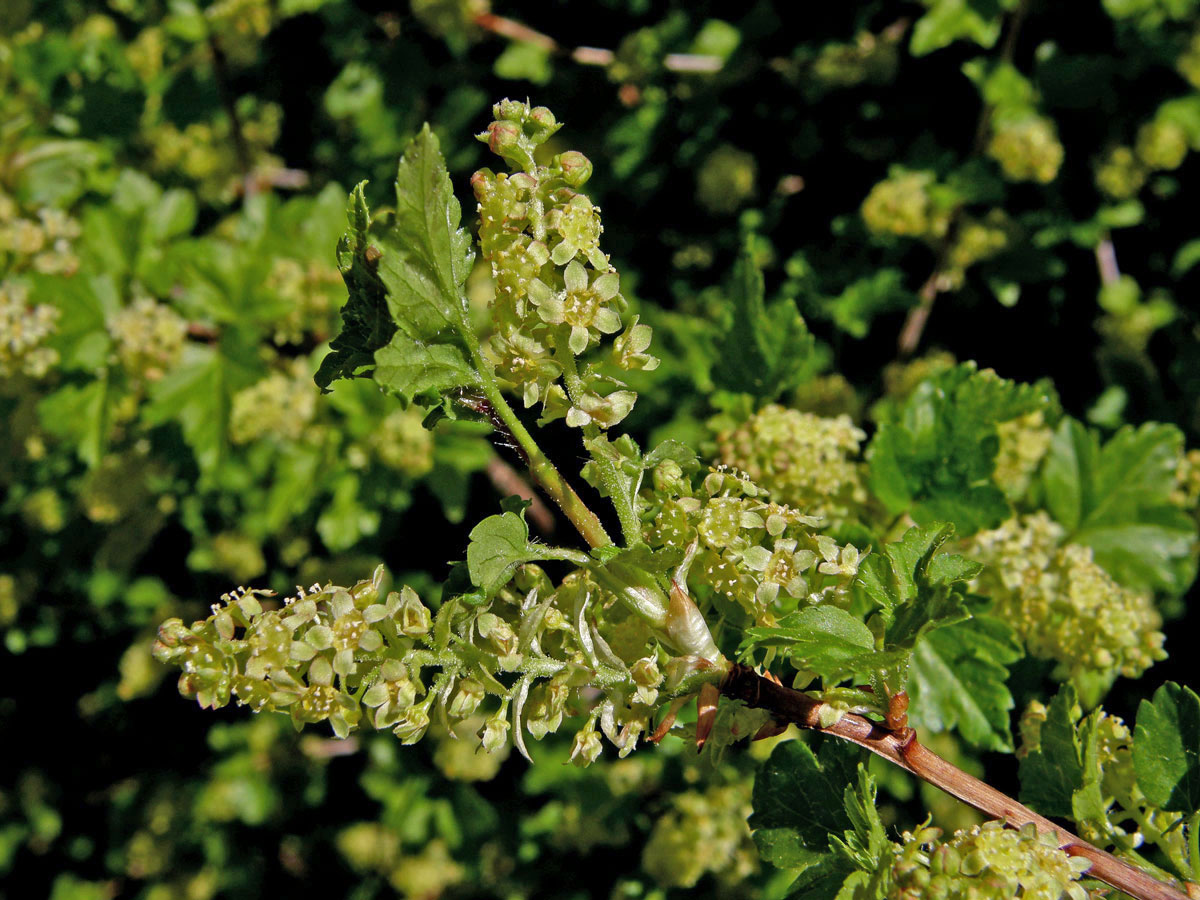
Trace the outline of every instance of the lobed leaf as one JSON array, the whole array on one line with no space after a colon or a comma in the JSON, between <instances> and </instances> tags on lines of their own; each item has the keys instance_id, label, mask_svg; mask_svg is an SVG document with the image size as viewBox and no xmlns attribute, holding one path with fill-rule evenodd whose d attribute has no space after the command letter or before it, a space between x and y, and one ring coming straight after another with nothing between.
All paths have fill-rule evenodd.
<instances>
[{"instance_id":1,"label":"lobed leaf","mask_svg":"<svg viewBox=\"0 0 1200 900\"><path fill-rule=\"evenodd\" d=\"M713 382L718 388L750 394L763 400L771 400L806 380L815 342L793 302L785 297L769 305L764 302L763 277L748 248L744 248L735 266L729 296L733 314L732 325L717 343L717 357L721 362L712 371Z\"/></svg>"},{"instance_id":2,"label":"lobed leaf","mask_svg":"<svg viewBox=\"0 0 1200 900\"><path fill-rule=\"evenodd\" d=\"M1192 551L1196 537L1195 523L1168 499L1175 488L1175 470L1182 452L1183 436L1175 426L1154 423L1120 429L1102 447L1097 433L1073 419L1064 419L1055 433L1044 466L1042 478L1048 511L1069 531L1068 540L1092 547L1097 562L1124 586L1180 593L1193 581L1195 570Z\"/></svg>"},{"instance_id":3,"label":"lobed leaf","mask_svg":"<svg viewBox=\"0 0 1200 900\"><path fill-rule=\"evenodd\" d=\"M1138 784L1149 802L1161 808L1190 816L1200 809L1200 698L1191 688L1168 682L1158 689L1151 700L1143 700L1139 706L1134 734L1133 755Z\"/></svg>"},{"instance_id":4,"label":"lobed leaf","mask_svg":"<svg viewBox=\"0 0 1200 900\"><path fill-rule=\"evenodd\" d=\"M982 749L1010 752L1014 749L1008 716L1015 702L1006 684L1008 676L1007 666L1023 656L1023 646L1015 631L1003 621L989 616L976 616L931 632L918 642L913 653L908 682L910 723L937 733L955 729L971 744Z\"/></svg>"},{"instance_id":5,"label":"lobed leaf","mask_svg":"<svg viewBox=\"0 0 1200 900\"><path fill-rule=\"evenodd\" d=\"M1057 412L1057 397L1048 383L1020 384L999 378L992 370L978 371L974 363L966 363L935 375L917 387L901 409L880 425L867 450L872 490L894 515L907 511L919 525L939 520L952 522L962 537L998 525L1011 514L1009 504L1002 490L991 480L999 444L995 425L1034 411Z\"/></svg>"}]
</instances>

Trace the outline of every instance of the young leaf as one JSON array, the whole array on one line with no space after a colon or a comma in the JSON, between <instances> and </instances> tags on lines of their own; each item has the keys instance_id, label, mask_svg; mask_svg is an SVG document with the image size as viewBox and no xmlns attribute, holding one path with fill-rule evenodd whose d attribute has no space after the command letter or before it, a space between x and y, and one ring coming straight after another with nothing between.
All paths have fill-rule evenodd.
<instances>
[{"instance_id":1,"label":"young leaf","mask_svg":"<svg viewBox=\"0 0 1200 900\"><path fill-rule=\"evenodd\" d=\"M1058 399L1047 384L1022 385L1000 378L990 370L978 371L973 363L966 363L928 379L915 390L898 413L881 423L867 451L872 489L894 515L907 511L919 525L939 520L952 521L961 537L999 525L1010 513L1008 500L992 479L998 444L996 425L1033 411L1056 412Z\"/></svg>"},{"instance_id":2,"label":"young leaf","mask_svg":"<svg viewBox=\"0 0 1200 900\"><path fill-rule=\"evenodd\" d=\"M858 584L867 597L879 606L888 625L886 646L912 649L922 634L932 628L953 624L970 617L962 598L966 583L980 571L979 565L960 556L937 553L954 533L954 527L946 523L934 523L926 527L911 527L899 541L886 544L879 551L868 556L861 565Z\"/></svg>"},{"instance_id":3,"label":"young leaf","mask_svg":"<svg viewBox=\"0 0 1200 900\"><path fill-rule=\"evenodd\" d=\"M1074 419L1065 419L1058 427L1046 459L1042 476L1047 506L1053 517L1071 532L1067 540L1093 547L1096 561L1119 582L1129 587L1162 590L1177 594L1190 585L1195 573L1190 551L1197 535L1193 521L1168 500L1175 487L1174 471L1180 457L1183 437L1174 426L1158 424L1122 428L1101 447L1097 434Z\"/></svg>"},{"instance_id":4,"label":"young leaf","mask_svg":"<svg viewBox=\"0 0 1200 900\"><path fill-rule=\"evenodd\" d=\"M960 735L974 746L984 749L1010 752L1013 748L1008 716L1015 703L1006 684L1008 676L1007 666L1023 656L1023 646L1015 631L1003 621L984 615L929 632L915 647L910 668L908 686L910 723L938 733L956 728Z\"/></svg>"},{"instance_id":5,"label":"young leaf","mask_svg":"<svg viewBox=\"0 0 1200 900\"><path fill-rule=\"evenodd\" d=\"M778 647L783 649L797 668L815 673L831 684L859 674L866 675L895 662L893 656L877 651L873 634L859 618L834 606L814 606L786 615L774 627L752 627L747 629L740 650L743 657L758 647Z\"/></svg>"},{"instance_id":6,"label":"young leaf","mask_svg":"<svg viewBox=\"0 0 1200 900\"><path fill-rule=\"evenodd\" d=\"M339 260L352 295L343 314L347 323L343 343L334 348L338 354L317 373L322 388L334 378L361 373L370 354L376 366L373 377L383 387L399 396L404 405L414 401L432 407L450 390L479 383L472 355L478 344L468 317L464 285L474 259L471 238L461 226L461 208L455 197L436 138L427 124L408 147L400 162L396 182L396 211L385 227L372 226L360 186L351 197L351 229L339 249ZM386 344L380 345L388 327L379 321L381 296L395 326Z\"/></svg>"},{"instance_id":7,"label":"young leaf","mask_svg":"<svg viewBox=\"0 0 1200 900\"><path fill-rule=\"evenodd\" d=\"M734 269L730 294L733 316L731 327L716 348L721 363L713 369L713 381L718 388L751 394L763 400L771 400L805 380L814 346L814 340L793 302L785 297L769 305L764 302L763 277L748 249L744 248Z\"/></svg>"},{"instance_id":8,"label":"young leaf","mask_svg":"<svg viewBox=\"0 0 1200 900\"><path fill-rule=\"evenodd\" d=\"M1168 682L1158 689L1151 700L1143 700L1139 707L1134 734L1133 757L1138 784L1149 802L1163 809L1191 815L1200 809L1200 697L1188 687Z\"/></svg>"},{"instance_id":9,"label":"young leaf","mask_svg":"<svg viewBox=\"0 0 1200 900\"><path fill-rule=\"evenodd\" d=\"M527 561L563 559L585 565L590 559L584 554L570 550L531 543L523 509L519 512L510 510L484 519L472 529L469 535L470 541L467 551L467 567L472 583L483 591L485 596L491 596L508 582L519 565Z\"/></svg>"},{"instance_id":10,"label":"young leaf","mask_svg":"<svg viewBox=\"0 0 1200 900\"><path fill-rule=\"evenodd\" d=\"M331 342L329 354L323 359L315 377L316 384L327 393L329 384L338 379L367 375L374 362L375 353L389 342L396 330L387 306L384 287L378 278L377 257L369 252L370 215L365 199L363 182L356 186L350 196L347 212L350 228L340 240L337 250L338 265L349 292L348 298L342 310L343 327L341 333Z\"/></svg>"}]
</instances>

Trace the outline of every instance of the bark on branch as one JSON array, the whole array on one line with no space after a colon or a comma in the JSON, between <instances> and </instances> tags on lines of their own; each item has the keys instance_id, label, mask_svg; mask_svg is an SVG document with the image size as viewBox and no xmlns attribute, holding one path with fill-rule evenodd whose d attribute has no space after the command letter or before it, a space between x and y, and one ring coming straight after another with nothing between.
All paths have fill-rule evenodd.
<instances>
[{"instance_id":1,"label":"bark on branch","mask_svg":"<svg viewBox=\"0 0 1200 900\"><path fill-rule=\"evenodd\" d=\"M1034 812L1007 795L961 770L917 742L858 715L846 714L833 726L823 727L819 724L819 712L823 704L802 692L775 683L746 666L735 665L721 685L721 693L744 702L749 706L767 710L777 719L853 742L884 758L991 817L1003 820L1008 827L1018 828L1027 823L1034 823L1038 830L1053 833L1064 851L1071 855L1084 857L1092 863L1087 874L1141 900L1190 900L1188 895L1104 851Z\"/></svg>"}]
</instances>

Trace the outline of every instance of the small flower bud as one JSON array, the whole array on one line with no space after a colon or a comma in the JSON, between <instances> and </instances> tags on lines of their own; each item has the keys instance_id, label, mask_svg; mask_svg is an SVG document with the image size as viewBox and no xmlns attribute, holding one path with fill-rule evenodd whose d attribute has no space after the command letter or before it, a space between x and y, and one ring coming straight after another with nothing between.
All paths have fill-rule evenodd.
<instances>
[{"instance_id":1,"label":"small flower bud","mask_svg":"<svg viewBox=\"0 0 1200 900\"><path fill-rule=\"evenodd\" d=\"M590 722L575 735L570 758L575 765L585 767L591 764L600 754L602 749L600 735Z\"/></svg>"},{"instance_id":2,"label":"small flower bud","mask_svg":"<svg viewBox=\"0 0 1200 900\"><path fill-rule=\"evenodd\" d=\"M510 727L507 714L507 701L498 711L487 719L480 733L483 748L489 753L493 753L506 745L508 731Z\"/></svg>"},{"instance_id":3,"label":"small flower bud","mask_svg":"<svg viewBox=\"0 0 1200 900\"><path fill-rule=\"evenodd\" d=\"M505 121L496 121L489 124L487 131L489 148L495 153L505 158L519 147L521 136L521 131L518 125Z\"/></svg>"},{"instance_id":4,"label":"small flower bud","mask_svg":"<svg viewBox=\"0 0 1200 900\"><path fill-rule=\"evenodd\" d=\"M536 107L529 112L527 128L531 139L536 143L542 143L557 131L561 126L557 121L552 111L545 107Z\"/></svg>"},{"instance_id":5,"label":"small flower bud","mask_svg":"<svg viewBox=\"0 0 1200 900\"><path fill-rule=\"evenodd\" d=\"M495 119L513 122L521 122L526 118L528 111L527 103L506 99L494 104L492 110Z\"/></svg>"},{"instance_id":6,"label":"small flower bud","mask_svg":"<svg viewBox=\"0 0 1200 900\"><path fill-rule=\"evenodd\" d=\"M569 151L558 156L556 161L562 172L563 179L570 187L579 188L589 180L593 172L593 166L589 159L583 154L577 151Z\"/></svg>"}]
</instances>

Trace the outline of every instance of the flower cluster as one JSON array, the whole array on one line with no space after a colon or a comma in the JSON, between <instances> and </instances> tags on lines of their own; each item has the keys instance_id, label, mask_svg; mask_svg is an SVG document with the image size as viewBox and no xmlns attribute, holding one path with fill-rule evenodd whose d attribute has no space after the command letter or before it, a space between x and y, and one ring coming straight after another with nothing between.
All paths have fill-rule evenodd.
<instances>
[{"instance_id":1,"label":"flower cluster","mask_svg":"<svg viewBox=\"0 0 1200 900\"><path fill-rule=\"evenodd\" d=\"M181 129L168 121L146 129L145 138L152 152L151 167L156 174L178 174L195 183L196 192L204 200L216 203L228 202L237 194L242 176L230 119L226 116L212 121L193 122ZM256 178L282 168L282 160L266 152L278 139L282 123L282 110L273 104L258 104L251 98L245 98L238 105L240 133Z\"/></svg>"},{"instance_id":2,"label":"flower cluster","mask_svg":"<svg viewBox=\"0 0 1200 900\"><path fill-rule=\"evenodd\" d=\"M930 827L919 828L915 833L905 832L890 864L888 900L1004 900L1018 896L1027 900L1088 900L1089 893L1077 880L1090 864L1086 859L1070 856L1059 848L1053 833L1038 833L1032 822L1018 831L1005 828L1000 822L990 821L969 830L956 832L949 840L942 841L940 829Z\"/></svg>"},{"instance_id":3,"label":"flower cluster","mask_svg":"<svg viewBox=\"0 0 1200 900\"><path fill-rule=\"evenodd\" d=\"M771 624L777 616L796 608L797 602L846 605L850 585L857 573L861 552L851 544L843 546L816 530L822 520L776 502L753 481L729 471L710 471L697 486L673 462L665 462L654 471L654 491L646 494L650 504L644 536L651 548L697 548L688 573L688 587L699 596L714 592L738 604L759 623Z\"/></svg>"},{"instance_id":4,"label":"flower cluster","mask_svg":"<svg viewBox=\"0 0 1200 900\"><path fill-rule=\"evenodd\" d=\"M662 690L669 686L658 662L671 663L644 628L633 641L627 611L582 571L569 574L556 589L541 569L527 564L490 604L471 607L455 598L443 603L435 617L410 588L382 596L383 569L351 588L314 586L272 609L271 592L239 588L213 607L212 616L188 626L176 618L162 624L154 650L155 658L183 668L178 690L206 707L221 707L233 699L258 711L284 711L297 725L327 721L341 738L365 723L377 729L390 729L406 744L421 740L436 714L451 739L474 739L470 747L493 753L513 744L525 753L525 733L538 740L558 730L568 716L587 715L575 738L570 758L581 766L591 762L601 753L601 733L626 756L649 727ZM613 646L644 656L622 658Z\"/></svg>"},{"instance_id":5,"label":"flower cluster","mask_svg":"<svg viewBox=\"0 0 1200 900\"><path fill-rule=\"evenodd\" d=\"M1015 626L1035 656L1057 661L1056 677L1081 682L1096 680L1105 684L1119 675L1135 678L1156 661L1164 658L1162 620L1149 594L1121 587L1094 561L1092 549L1078 544L1062 544L1064 530L1043 512L1011 519L996 529L974 535L964 553L988 566L972 584L972 589L994 598L997 613Z\"/></svg>"},{"instance_id":6,"label":"flower cluster","mask_svg":"<svg viewBox=\"0 0 1200 900\"><path fill-rule=\"evenodd\" d=\"M45 207L30 211L23 211L15 199L0 189L0 270L9 274L29 270L45 274L71 275L78 269L79 261L73 250L73 243L81 233L80 223L61 210Z\"/></svg>"},{"instance_id":7,"label":"flower cluster","mask_svg":"<svg viewBox=\"0 0 1200 900\"><path fill-rule=\"evenodd\" d=\"M1133 734L1121 718L1101 712L1094 723L1098 751L1096 760L1100 770L1100 789L1106 803L1105 816L1100 821L1089 819L1077 822L1080 836L1100 846L1119 846L1136 849L1148 843L1156 845L1173 860L1188 860L1188 829L1180 826L1178 813L1167 812L1149 803L1138 785L1133 758ZM1026 756L1041 748L1041 731L1048 712L1044 704L1033 700L1020 718L1021 746L1017 755ZM1079 724L1084 712L1077 704L1070 712L1072 721ZM1185 872L1188 867L1186 863L1180 869Z\"/></svg>"},{"instance_id":8,"label":"flower cluster","mask_svg":"<svg viewBox=\"0 0 1200 900\"><path fill-rule=\"evenodd\" d=\"M966 270L978 262L985 260L1003 251L1010 244L1012 225L1002 210L992 210L982 218L964 215L955 230L954 239L948 250L945 268L951 287L956 289L962 286Z\"/></svg>"},{"instance_id":9,"label":"flower cluster","mask_svg":"<svg viewBox=\"0 0 1200 900\"><path fill-rule=\"evenodd\" d=\"M1096 168L1095 179L1099 189L1114 199L1125 199L1135 196L1153 172L1177 170L1194 147L1184 126L1161 111L1138 129L1133 146L1120 145L1113 148L1101 159Z\"/></svg>"},{"instance_id":10,"label":"flower cluster","mask_svg":"<svg viewBox=\"0 0 1200 900\"><path fill-rule=\"evenodd\" d=\"M722 464L745 473L754 482L767 490L773 499L810 515L841 521L867 501L863 464L858 461L860 446L867 436L845 415L828 418L771 404L735 428L722 430L717 435L717 458Z\"/></svg>"},{"instance_id":11,"label":"flower cluster","mask_svg":"<svg viewBox=\"0 0 1200 900\"><path fill-rule=\"evenodd\" d=\"M537 165L533 151L561 127L548 109L505 100L493 107L495 119L480 137L516 170L511 174L482 169L471 178L480 214L479 235L483 258L490 264L497 291L493 307L494 332L486 349L502 385L521 394L527 408L541 402L545 421L565 416L568 424L577 427L594 424L606 429L622 420L630 411L637 396L594 365L580 367L575 358L622 329L622 314L628 305L620 293L620 278L599 246L602 227L598 208L579 190L592 174L591 162L574 150L556 155L549 166ZM646 354L651 330L634 319L615 341L610 361L621 370L652 369L658 361Z\"/></svg>"},{"instance_id":12,"label":"flower cluster","mask_svg":"<svg viewBox=\"0 0 1200 900\"><path fill-rule=\"evenodd\" d=\"M379 462L389 468L414 478L427 474L434 466L434 438L432 433L423 426L420 411L411 407L406 410L394 410L381 420L368 438L368 445Z\"/></svg>"},{"instance_id":13,"label":"flower cluster","mask_svg":"<svg viewBox=\"0 0 1200 900\"><path fill-rule=\"evenodd\" d=\"M999 444L993 475L994 482L1013 500L1023 497L1029 489L1032 480L1048 450L1053 437L1052 429L1046 426L1043 411L1036 411L1007 422L999 423L996 428Z\"/></svg>"},{"instance_id":14,"label":"flower cluster","mask_svg":"<svg viewBox=\"0 0 1200 900\"><path fill-rule=\"evenodd\" d=\"M1045 184L1054 180L1063 162L1064 151L1052 120L1038 114L1025 114L1014 117L1006 117L995 126L987 150L988 155L997 161L1006 177L1014 181L1034 181Z\"/></svg>"},{"instance_id":15,"label":"flower cluster","mask_svg":"<svg viewBox=\"0 0 1200 900\"><path fill-rule=\"evenodd\" d=\"M675 795L670 809L656 821L642 852L642 868L664 888L693 888L704 875L712 873L720 882L731 885L739 883L759 869L758 855L745 822L751 812L749 782L727 785L714 785L703 791L689 791Z\"/></svg>"},{"instance_id":16,"label":"flower cluster","mask_svg":"<svg viewBox=\"0 0 1200 900\"><path fill-rule=\"evenodd\" d=\"M277 322L273 340L277 345L302 343L312 334L323 340L328 334L331 313L336 307L337 299L344 286L339 271L333 266L315 259L304 262L282 257L273 261L265 286L286 304L287 311Z\"/></svg>"},{"instance_id":17,"label":"flower cluster","mask_svg":"<svg viewBox=\"0 0 1200 900\"><path fill-rule=\"evenodd\" d=\"M117 312L108 323L108 330L116 345L116 353L121 365L132 378L148 381L158 380L178 363L182 353L187 331L187 321L168 306L148 297L139 297L128 306Z\"/></svg>"},{"instance_id":18,"label":"flower cluster","mask_svg":"<svg viewBox=\"0 0 1200 900\"><path fill-rule=\"evenodd\" d=\"M726 143L713 151L703 162L697 174L696 198L700 205L711 212L725 214L733 213L755 194L757 164L753 156Z\"/></svg>"},{"instance_id":19,"label":"flower cluster","mask_svg":"<svg viewBox=\"0 0 1200 900\"><path fill-rule=\"evenodd\" d=\"M317 389L314 385L305 358L293 360L289 372L275 372L235 394L232 400L229 429L230 439L237 444L249 443L269 435L285 440L297 440L303 435L316 414Z\"/></svg>"},{"instance_id":20,"label":"flower cluster","mask_svg":"<svg viewBox=\"0 0 1200 900\"><path fill-rule=\"evenodd\" d=\"M57 308L42 304L30 306L26 288L17 281L0 284L0 377L7 378L23 375L35 378L44 377L58 360L59 354L55 349L45 346L45 342L56 332L60 313Z\"/></svg>"},{"instance_id":21,"label":"flower cluster","mask_svg":"<svg viewBox=\"0 0 1200 900\"><path fill-rule=\"evenodd\" d=\"M861 207L862 217L869 230L875 233L929 239L945 237L949 227L954 205L939 187L932 172L897 170L873 187Z\"/></svg>"}]
</instances>

